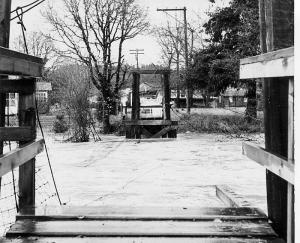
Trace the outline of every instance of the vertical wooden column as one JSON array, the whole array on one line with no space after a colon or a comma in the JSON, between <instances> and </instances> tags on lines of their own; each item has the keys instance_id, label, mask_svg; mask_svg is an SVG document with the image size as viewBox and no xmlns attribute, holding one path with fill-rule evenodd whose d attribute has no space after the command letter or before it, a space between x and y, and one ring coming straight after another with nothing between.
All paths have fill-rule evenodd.
<instances>
[{"instance_id":1,"label":"vertical wooden column","mask_svg":"<svg viewBox=\"0 0 300 243\"><path fill-rule=\"evenodd\" d=\"M289 81L289 85L288 106L288 162L294 164L294 79L290 77ZM294 243L295 239L295 225L294 198L294 187L292 184L288 183L287 194L287 243Z\"/></svg>"},{"instance_id":2,"label":"vertical wooden column","mask_svg":"<svg viewBox=\"0 0 300 243\"><path fill-rule=\"evenodd\" d=\"M19 167L19 205L20 209L21 209L27 206L34 206L35 202L35 157ZM19 121L19 126L30 126L33 133L32 137L36 138L36 121L35 102L34 93L30 94L20 93L19 96L19 107L18 111ZM29 141L19 141L19 145L21 146L34 140ZM35 90L35 81L31 84L33 85L32 89Z\"/></svg>"},{"instance_id":3,"label":"vertical wooden column","mask_svg":"<svg viewBox=\"0 0 300 243\"><path fill-rule=\"evenodd\" d=\"M0 3L0 46L8 48L9 46L10 25L10 18L11 4L11 0L1 0ZM5 112L6 98L6 94L4 93L0 93L0 127L4 127L5 125ZM0 155L3 154L3 143L1 140L0 145ZM1 176L0 178L0 193L1 191Z\"/></svg>"},{"instance_id":4,"label":"vertical wooden column","mask_svg":"<svg viewBox=\"0 0 300 243\"><path fill-rule=\"evenodd\" d=\"M164 97L164 102L163 100L164 108L164 120L171 120L170 109L170 88L169 77L169 73L164 73L163 75L163 79Z\"/></svg>"},{"instance_id":5,"label":"vertical wooden column","mask_svg":"<svg viewBox=\"0 0 300 243\"><path fill-rule=\"evenodd\" d=\"M289 78L273 78L264 80L264 97L265 143L266 149L271 152L287 158L288 154L288 96ZM288 47L293 45L293 1L279 0L260 0L260 10L261 44L262 52L268 52ZM288 183L278 176L267 170L266 175L267 194L268 216L272 220L274 229L283 239L287 240L287 205Z\"/></svg>"},{"instance_id":6,"label":"vertical wooden column","mask_svg":"<svg viewBox=\"0 0 300 243\"><path fill-rule=\"evenodd\" d=\"M135 72L133 74L132 92L132 120L138 120L140 117L140 99L139 92L140 78L140 74Z\"/></svg>"},{"instance_id":7,"label":"vertical wooden column","mask_svg":"<svg viewBox=\"0 0 300 243\"><path fill-rule=\"evenodd\" d=\"M133 74L132 93L132 115L131 119L134 120L139 120L140 118L140 96L139 92L140 80L140 75L138 72L134 72ZM131 138L140 138L141 135L139 126L131 126Z\"/></svg>"}]
</instances>

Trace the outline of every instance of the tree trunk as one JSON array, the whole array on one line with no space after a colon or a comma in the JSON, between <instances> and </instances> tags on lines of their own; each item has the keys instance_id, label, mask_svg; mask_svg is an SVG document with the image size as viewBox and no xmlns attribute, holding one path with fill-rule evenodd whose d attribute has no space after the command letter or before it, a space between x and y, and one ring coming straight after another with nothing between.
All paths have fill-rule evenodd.
<instances>
[{"instance_id":1,"label":"tree trunk","mask_svg":"<svg viewBox=\"0 0 300 243\"><path fill-rule=\"evenodd\" d=\"M245 117L248 123L252 122L253 121L257 118L257 108L256 91L256 84L255 80L250 80L248 86L248 90L246 96L248 100L245 113Z\"/></svg>"}]
</instances>

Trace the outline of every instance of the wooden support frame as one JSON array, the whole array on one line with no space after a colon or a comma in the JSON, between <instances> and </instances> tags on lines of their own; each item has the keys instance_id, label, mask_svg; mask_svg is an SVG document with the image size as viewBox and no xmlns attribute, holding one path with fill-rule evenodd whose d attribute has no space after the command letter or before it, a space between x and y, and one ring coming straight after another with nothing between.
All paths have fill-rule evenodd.
<instances>
[{"instance_id":1,"label":"wooden support frame","mask_svg":"<svg viewBox=\"0 0 300 243\"><path fill-rule=\"evenodd\" d=\"M166 137L175 138L177 137L177 132L175 127L170 127L173 125L178 125L178 122L172 122L170 108L171 110L170 102L170 98L171 94L169 81L170 71L169 69L153 70L142 70L138 69L131 72L133 76L132 91L132 104L131 121L124 121L126 128L126 138L134 138L139 139L144 136L148 138ZM164 91L163 102L163 106L154 106L157 108L163 108L163 115L162 120L140 120L140 112L141 108L155 108L152 106L140 106L140 95L139 91L140 77L141 74L161 74L162 78L162 87Z\"/></svg>"},{"instance_id":2,"label":"wooden support frame","mask_svg":"<svg viewBox=\"0 0 300 243\"><path fill-rule=\"evenodd\" d=\"M248 143L244 143L242 144L243 148L243 154L245 155L256 162L265 167L270 171L279 176L287 181L292 184L294 184L294 165L290 163L286 160L271 153L266 151L266 150L261 147L254 144Z\"/></svg>"},{"instance_id":3,"label":"wooden support frame","mask_svg":"<svg viewBox=\"0 0 300 243\"><path fill-rule=\"evenodd\" d=\"M294 75L294 46L289 48L281 49L276 51L270 52L264 54L243 59L240 60L240 79L268 78L277 77L288 77Z\"/></svg>"},{"instance_id":4,"label":"wooden support frame","mask_svg":"<svg viewBox=\"0 0 300 243\"><path fill-rule=\"evenodd\" d=\"M0 74L15 75L25 76L36 77L41 77L42 75L42 69L44 64L43 59L33 56L14 51L11 50L3 47L0 47Z\"/></svg>"},{"instance_id":5,"label":"wooden support frame","mask_svg":"<svg viewBox=\"0 0 300 243\"><path fill-rule=\"evenodd\" d=\"M44 141L45 140L41 139L40 140L33 142L29 143L25 145L0 156L0 177L11 171L11 170L20 166L27 162L43 151L44 147Z\"/></svg>"}]
</instances>

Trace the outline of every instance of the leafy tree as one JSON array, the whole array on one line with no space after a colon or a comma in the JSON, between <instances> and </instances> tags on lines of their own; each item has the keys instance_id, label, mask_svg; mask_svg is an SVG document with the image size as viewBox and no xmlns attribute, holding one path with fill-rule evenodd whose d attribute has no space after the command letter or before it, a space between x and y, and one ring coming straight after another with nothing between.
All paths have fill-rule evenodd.
<instances>
[{"instance_id":1,"label":"leafy tree","mask_svg":"<svg viewBox=\"0 0 300 243\"><path fill-rule=\"evenodd\" d=\"M226 8L218 8L213 12L208 13L210 19L203 25L207 38L207 47L196 53L190 74L193 78L194 83L199 87L205 87L211 92L219 93L223 91L229 86L235 87L242 84L239 79L239 60L244 57L257 55L260 53L259 42L259 24L258 19L259 13L257 0L232 0ZM247 87L248 105L247 104L246 116L256 117L256 109L252 109L256 106L256 84L254 80L250 80L243 84Z\"/></svg>"}]
</instances>

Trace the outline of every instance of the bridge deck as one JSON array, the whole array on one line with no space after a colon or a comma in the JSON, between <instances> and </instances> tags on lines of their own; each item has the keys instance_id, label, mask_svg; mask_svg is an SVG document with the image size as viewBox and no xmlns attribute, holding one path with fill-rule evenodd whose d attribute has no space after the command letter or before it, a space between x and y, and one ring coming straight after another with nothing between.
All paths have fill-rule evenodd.
<instances>
[{"instance_id":1,"label":"bridge deck","mask_svg":"<svg viewBox=\"0 0 300 243\"><path fill-rule=\"evenodd\" d=\"M16 222L7 233L4 242L18 243L21 242L97 242L101 236L101 242L201 242L213 243L242 242L263 242L268 243L281 242L272 228L269 224L266 216L259 209L253 208L200 208L192 207L188 208L164 207L74 207L64 206L62 207L28 208L18 215Z\"/></svg>"}]
</instances>

